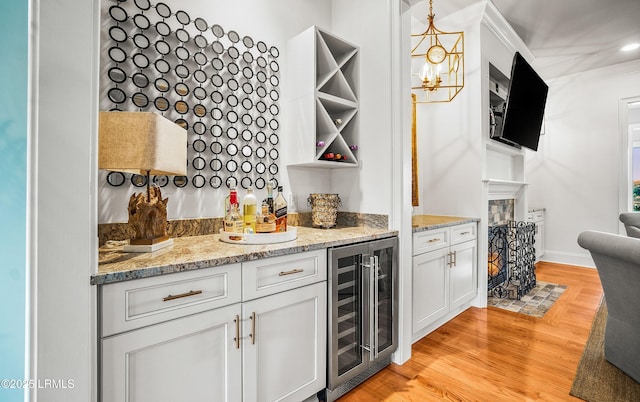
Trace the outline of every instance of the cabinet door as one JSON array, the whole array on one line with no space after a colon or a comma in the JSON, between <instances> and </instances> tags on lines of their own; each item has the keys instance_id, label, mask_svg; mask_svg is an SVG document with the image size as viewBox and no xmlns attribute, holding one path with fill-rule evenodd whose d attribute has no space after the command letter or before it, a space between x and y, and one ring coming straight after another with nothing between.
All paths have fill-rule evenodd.
<instances>
[{"instance_id":1,"label":"cabinet door","mask_svg":"<svg viewBox=\"0 0 640 402\"><path fill-rule=\"evenodd\" d=\"M536 230L534 238L535 244L534 242L535 252L535 258L536 262L540 260L541 257L544 253L544 221L537 221L536 224Z\"/></svg>"},{"instance_id":2,"label":"cabinet door","mask_svg":"<svg viewBox=\"0 0 640 402\"><path fill-rule=\"evenodd\" d=\"M449 269L451 299L451 308L457 307L474 298L477 293L477 242L474 240L452 246L450 250L453 254L454 263Z\"/></svg>"},{"instance_id":3,"label":"cabinet door","mask_svg":"<svg viewBox=\"0 0 640 402\"><path fill-rule=\"evenodd\" d=\"M413 331L414 338L420 330L426 327L437 319L446 314L449 310L449 282L448 275L449 249L442 249L422 254L413 258Z\"/></svg>"},{"instance_id":4,"label":"cabinet door","mask_svg":"<svg viewBox=\"0 0 640 402\"><path fill-rule=\"evenodd\" d=\"M326 282L322 282L243 303L243 398L244 402L257 401L301 401L325 388L326 380L326 318L327 312L326 299L327 295Z\"/></svg>"},{"instance_id":5,"label":"cabinet door","mask_svg":"<svg viewBox=\"0 0 640 402\"><path fill-rule=\"evenodd\" d=\"M200 313L131 331L102 340L102 402L127 402L224 401L235 402L241 400L241 350L237 349L234 339L237 335L234 319L240 314L240 303Z\"/></svg>"}]
</instances>

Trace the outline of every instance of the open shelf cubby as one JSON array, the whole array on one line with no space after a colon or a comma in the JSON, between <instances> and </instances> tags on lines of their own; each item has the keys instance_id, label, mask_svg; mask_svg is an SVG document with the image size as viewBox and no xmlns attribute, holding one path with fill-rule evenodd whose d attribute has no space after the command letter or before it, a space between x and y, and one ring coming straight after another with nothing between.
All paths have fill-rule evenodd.
<instances>
[{"instance_id":1,"label":"open shelf cubby","mask_svg":"<svg viewBox=\"0 0 640 402\"><path fill-rule=\"evenodd\" d=\"M294 71L293 96L294 109L300 111L300 121L296 122L297 132L295 134L306 138L299 138L302 147L315 150L312 154L302 151L293 165L324 167L347 167L358 166L358 139L359 53L358 47L316 26L312 26L289 41L287 47L289 66Z\"/></svg>"}]
</instances>

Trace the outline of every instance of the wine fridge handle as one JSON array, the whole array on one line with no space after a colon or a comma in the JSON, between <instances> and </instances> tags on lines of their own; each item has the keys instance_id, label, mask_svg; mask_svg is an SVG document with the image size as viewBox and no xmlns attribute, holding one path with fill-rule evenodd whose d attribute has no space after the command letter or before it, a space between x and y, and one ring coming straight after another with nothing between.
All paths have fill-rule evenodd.
<instances>
[{"instance_id":1,"label":"wine fridge handle","mask_svg":"<svg viewBox=\"0 0 640 402\"><path fill-rule=\"evenodd\" d=\"M373 312L374 317L372 353L374 358L378 358L378 340L379 318L379 277L380 273L379 256L375 254L373 258L374 267L373 271L374 289L373 293L374 297Z\"/></svg>"}]
</instances>

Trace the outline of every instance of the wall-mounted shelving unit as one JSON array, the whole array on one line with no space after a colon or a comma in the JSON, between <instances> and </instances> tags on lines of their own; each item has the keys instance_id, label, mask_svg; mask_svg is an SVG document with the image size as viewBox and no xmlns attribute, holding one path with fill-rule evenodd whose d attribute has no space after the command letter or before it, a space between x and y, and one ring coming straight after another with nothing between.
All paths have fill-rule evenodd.
<instances>
[{"instance_id":1,"label":"wall-mounted shelving unit","mask_svg":"<svg viewBox=\"0 0 640 402\"><path fill-rule=\"evenodd\" d=\"M359 47L315 26L314 25L289 41L287 45L288 68L291 72L292 110L296 117L293 123L297 153L291 164L295 165L332 168L337 167L358 167L358 125Z\"/></svg>"},{"instance_id":2,"label":"wall-mounted shelving unit","mask_svg":"<svg viewBox=\"0 0 640 402\"><path fill-rule=\"evenodd\" d=\"M524 184L524 153L521 149L509 146L497 141L491 139L492 122L490 122L488 139L486 141L486 155L485 159L486 173L485 180L492 181L505 181ZM498 120L502 118L502 115L507 98L507 94L509 86L509 78L502 73L497 67L489 62L489 105L498 125L502 124Z\"/></svg>"}]
</instances>

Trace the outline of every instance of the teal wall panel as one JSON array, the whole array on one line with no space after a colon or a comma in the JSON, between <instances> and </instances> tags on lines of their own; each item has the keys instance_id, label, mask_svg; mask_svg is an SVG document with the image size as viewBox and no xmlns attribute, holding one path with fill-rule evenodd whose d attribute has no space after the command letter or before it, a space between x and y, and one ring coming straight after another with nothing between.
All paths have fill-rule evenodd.
<instances>
[{"instance_id":1,"label":"teal wall panel","mask_svg":"<svg viewBox=\"0 0 640 402\"><path fill-rule=\"evenodd\" d=\"M0 193L0 373L0 379L17 380L24 380L25 360L26 281L27 261L26 255L27 199L27 134L28 54L28 0L15 0L0 2L0 24L2 31L0 38L0 81L3 89L0 93L0 175L3 189ZM23 401L23 389L6 389L6 382L0 382L0 400L8 402Z\"/></svg>"}]
</instances>

